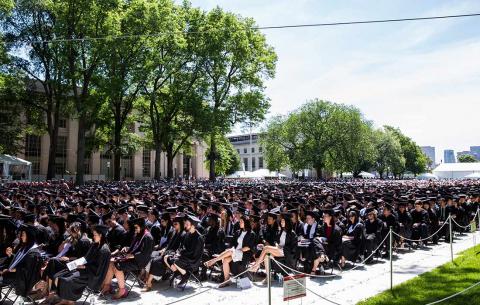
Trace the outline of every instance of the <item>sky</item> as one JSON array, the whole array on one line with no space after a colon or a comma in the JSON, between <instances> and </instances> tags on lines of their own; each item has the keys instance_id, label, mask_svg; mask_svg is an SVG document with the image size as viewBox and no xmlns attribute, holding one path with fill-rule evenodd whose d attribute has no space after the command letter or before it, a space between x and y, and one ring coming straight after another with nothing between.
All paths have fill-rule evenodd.
<instances>
[{"instance_id":1,"label":"sky","mask_svg":"<svg viewBox=\"0 0 480 305\"><path fill-rule=\"evenodd\" d=\"M271 106L269 116L287 114L313 98L317 98L356 106L361 110L366 119L372 120L377 127L387 124L398 127L421 146L436 146L436 162L443 160L443 149L469 150L469 146L480 145L480 17L461 18L394 23L329 27L263 30L269 44L273 46L278 56L275 78L266 82L266 94L270 99ZM192 5L209 10L217 6L245 17L253 17L259 26L265 26L418 17L475 13L480 13L480 1L400 0L379 1L361 0L340 1L310 0L192 0Z\"/></svg>"}]
</instances>

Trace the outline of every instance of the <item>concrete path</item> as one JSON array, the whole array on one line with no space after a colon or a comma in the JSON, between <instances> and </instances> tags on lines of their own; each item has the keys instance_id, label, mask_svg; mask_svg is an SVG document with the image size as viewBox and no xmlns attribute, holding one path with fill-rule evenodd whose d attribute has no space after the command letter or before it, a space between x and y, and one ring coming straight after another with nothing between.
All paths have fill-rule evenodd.
<instances>
[{"instance_id":1,"label":"concrete path","mask_svg":"<svg viewBox=\"0 0 480 305\"><path fill-rule=\"evenodd\" d=\"M171 304L206 305L222 304L235 305L268 305L268 289L256 282L252 288L242 290L233 286L222 289L208 289L217 286L213 283L206 282L203 289L192 284L188 286L184 292L169 288L167 283L159 283L155 284L152 291L147 293L141 293L139 288L135 287L127 299L117 302L102 300L98 303L114 304L119 303L124 304L167 305ZM363 266L351 271L345 271L338 277L323 279L307 279L307 287L316 293L338 304L345 305L355 304L360 301L388 289L390 285L390 261L382 259L368 266ZM448 243L442 242L438 245L399 254L393 262L394 269L393 280L394 285L401 283L418 275L450 261L450 247ZM272 304L304 305L309 304L333 304L319 297L308 291L306 297L285 302L283 300L283 289L278 283L274 283L272 289ZM478 231L474 234L470 233L456 238L453 246L455 254L474 246L474 236L480 244L480 232Z\"/></svg>"}]
</instances>

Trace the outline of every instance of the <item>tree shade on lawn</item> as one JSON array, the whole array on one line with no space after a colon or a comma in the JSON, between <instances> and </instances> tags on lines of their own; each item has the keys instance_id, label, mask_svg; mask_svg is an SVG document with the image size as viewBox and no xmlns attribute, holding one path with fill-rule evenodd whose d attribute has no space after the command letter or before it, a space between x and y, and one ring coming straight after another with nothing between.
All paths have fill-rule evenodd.
<instances>
[{"instance_id":1,"label":"tree shade on lawn","mask_svg":"<svg viewBox=\"0 0 480 305\"><path fill-rule=\"evenodd\" d=\"M453 263L448 263L434 269L415 278L394 287L392 292L386 291L359 303L356 305L396 305L427 304L448 297L469 287L480 281L480 246L476 246L461 253L459 257L455 259ZM480 304L480 286L477 286L453 298L438 304L458 305L471 304Z\"/></svg>"}]
</instances>

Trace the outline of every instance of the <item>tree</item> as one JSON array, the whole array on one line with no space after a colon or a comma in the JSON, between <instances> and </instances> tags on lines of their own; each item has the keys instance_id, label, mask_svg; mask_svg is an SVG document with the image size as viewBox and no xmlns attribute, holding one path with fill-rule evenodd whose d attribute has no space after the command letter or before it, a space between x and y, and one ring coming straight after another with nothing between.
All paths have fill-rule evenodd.
<instances>
[{"instance_id":1,"label":"tree","mask_svg":"<svg viewBox=\"0 0 480 305\"><path fill-rule=\"evenodd\" d=\"M392 131L378 129L380 130L375 131L375 146L377 153L377 158L375 164L375 168L378 172L381 178L383 179L386 173L387 177L390 172L396 177L403 173L405 168L405 158L404 158L399 140L396 138Z\"/></svg>"},{"instance_id":2,"label":"tree","mask_svg":"<svg viewBox=\"0 0 480 305\"><path fill-rule=\"evenodd\" d=\"M295 153L296 144L288 141L289 138L287 133L289 129L286 127L287 118L283 116L276 116L270 119L265 129L260 133L260 144L263 148L263 152L265 157L266 167L271 171L280 171L289 165L289 155Z\"/></svg>"},{"instance_id":3,"label":"tree","mask_svg":"<svg viewBox=\"0 0 480 305\"><path fill-rule=\"evenodd\" d=\"M106 111L100 112L100 117L96 127L103 133L109 134L108 141L110 149L113 153L113 179L119 181L121 176L120 169L121 157L135 149L136 145L130 145L139 141L131 141L136 137L130 127L135 123L131 116L136 101L139 96L143 81L143 65L145 61L145 49L146 37L134 37L130 35L146 32L148 28L147 24L148 4L142 0L124 2L118 13L118 21L113 31L114 35L125 36L121 39L106 41L106 47L102 49L98 74L94 81L95 85L102 100L106 101L107 106L101 108Z\"/></svg>"},{"instance_id":4,"label":"tree","mask_svg":"<svg viewBox=\"0 0 480 305\"><path fill-rule=\"evenodd\" d=\"M223 176L229 175L234 173L235 171L239 170L241 161L238 153L230 142L226 137L221 135L217 135L217 139L215 140L217 151L215 160L216 164L215 171L216 169L216 175ZM204 155L207 157L211 154L208 147ZM210 159L206 159L207 166L209 166Z\"/></svg>"},{"instance_id":5,"label":"tree","mask_svg":"<svg viewBox=\"0 0 480 305\"><path fill-rule=\"evenodd\" d=\"M458 162L463 163L474 163L479 161L473 156L468 154L464 154L466 155L460 155L458 158Z\"/></svg>"},{"instance_id":6,"label":"tree","mask_svg":"<svg viewBox=\"0 0 480 305\"><path fill-rule=\"evenodd\" d=\"M25 101L25 109L33 108L33 110L41 113L39 125L47 125L41 128L46 129L50 141L48 155L47 180L55 178L55 164L59 125L60 118L67 116L69 107L68 102L68 89L65 82L66 63L62 46L45 42L53 39L58 38L56 18L52 2L43 0L35 0L31 1L17 1L11 14L5 17L3 29L8 51L13 55L9 59L9 70L11 75L23 74L28 80L23 83L29 89L31 98ZM25 50L28 51L25 56Z\"/></svg>"},{"instance_id":7,"label":"tree","mask_svg":"<svg viewBox=\"0 0 480 305\"><path fill-rule=\"evenodd\" d=\"M120 7L120 0L63 0L53 2L53 10L56 22L56 31L59 37L64 37L64 41L54 43L62 46L62 54L64 54L67 69L66 81L69 85L78 121L77 143L76 184L82 185L84 180L86 145L87 132L93 128L98 118L98 109L104 101L97 95L92 95L92 83L98 71L105 48L109 46L107 42L116 38L107 38L114 33L118 19L118 11ZM108 37L103 39L94 39L99 37Z\"/></svg>"},{"instance_id":8,"label":"tree","mask_svg":"<svg viewBox=\"0 0 480 305\"><path fill-rule=\"evenodd\" d=\"M217 135L227 133L234 124L246 121L255 122L263 119L270 104L263 94L264 88L263 83L265 79L273 77L277 58L273 48L266 43L264 35L256 28L253 20L222 11L220 8L216 8L207 13L205 22L201 28L201 38L202 48L205 58L203 68L208 85L207 98L207 111L209 118L207 128L209 135L209 147L210 151L209 160L209 174L210 180L215 180L215 161L217 153L216 143Z\"/></svg>"},{"instance_id":9,"label":"tree","mask_svg":"<svg viewBox=\"0 0 480 305\"><path fill-rule=\"evenodd\" d=\"M426 171L428 163L426 157L423 153L421 149L413 140L402 133L400 129L389 126L384 126L385 129L389 131L397 138L400 143L402 149L402 153L405 159L405 170L411 172L415 175L419 174Z\"/></svg>"}]
</instances>

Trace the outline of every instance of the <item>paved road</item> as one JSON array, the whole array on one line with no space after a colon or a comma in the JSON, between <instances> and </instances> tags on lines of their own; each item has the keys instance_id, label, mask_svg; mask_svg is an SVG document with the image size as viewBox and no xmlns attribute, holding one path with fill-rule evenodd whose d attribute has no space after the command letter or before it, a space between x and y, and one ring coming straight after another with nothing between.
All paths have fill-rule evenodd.
<instances>
[{"instance_id":1,"label":"paved road","mask_svg":"<svg viewBox=\"0 0 480 305\"><path fill-rule=\"evenodd\" d=\"M193 284L188 286L184 292L169 288L167 283L156 283L152 291L147 293L141 293L139 288L135 287L128 298L120 303L124 304L166 305L170 304L207 305L227 304L236 305L268 305L268 291L266 287L256 283L252 288L242 290L233 286L222 289L209 289L209 287L216 287L214 283L207 282L202 289ZM320 295L341 305L350 305L388 289L390 284L389 260L380 260L373 264L350 271L344 271L340 277L325 279L307 279L307 287ZM435 246L430 246L425 249L404 253L395 258L393 279L394 285L401 283L418 275L450 261L450 245L443 242ZM272 290L272 304L304 305L309 304L333 304L307 291L307 296L301 299L292 300L288 302L283 301L283 289L278 283L274 283ZM480 232L478 231L474 234L469 234L457 237L454 243L454 253L456 254L474 245L474 236L480 244ZM108 300L99 303L115 304L119 303Z\"/></svg>"}]
</instances>

